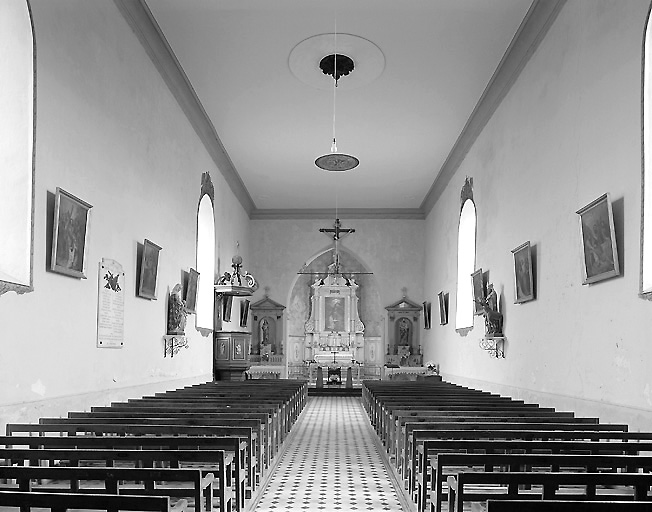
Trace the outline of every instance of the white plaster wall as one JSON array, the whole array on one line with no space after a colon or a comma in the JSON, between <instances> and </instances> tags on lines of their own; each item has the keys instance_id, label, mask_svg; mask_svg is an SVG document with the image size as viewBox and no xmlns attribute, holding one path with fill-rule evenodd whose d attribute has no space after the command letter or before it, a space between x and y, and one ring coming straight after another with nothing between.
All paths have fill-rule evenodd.
<instances>
[{"instance_id":1,"label":"white plaster wall","mask_svg":"<svg viewBox=\"0 0 652 512\"><path fill-rule=\"evenodd\" d=\"M638 298L639 282L641 183L641 51L648 0L568 0L551 29L470 151L427 219L426 295L435 305L438 291L451 292L449 324L427 331L426 356L439 362L444 375L455 381L481 383L484 388L518 396L540 397L547 404L556 402L594 411L602 409L603 420L630 418L639 427L652 420L652 304ZM465 338L454 331L457 227L460 191L466 175L474 177L474 196L478 213L476 266L490 272L489 279L500 293L505 317L506 359L493 361L477 345L484 332L482 317L476 317L475 329ZM607 191L612 195L622 276L588 286L581 286L578 216L574 212ZM537 300L514 306L511 249L528 240L534 245L537 263ZM629 409L629 413L615 412L614 407Z\"/></svg>"},{"instance_id":2,"label":"white plaster wall","mask_svg":"<svg viewBox=\"0 0 652 512\"><path fill-rule=\"evenodd\" d=\"M378 286L381 304L376 314L381 325L386 326L386 307L402 298L402 288L406 286L409 299L419 303L423 301L425 240L425 220L395 219L343 219L342 224L344 228L354 228L356 232L342 238L340 244L371 272ZM288 303L291 291L298 277L297 273L303 265L332 245L332 241L324 234L319 232L319 228L332 227L334 219L251 220L251 250L254 274L260 284L260 289L252 300L257 301L263 297L265 287L270 287L269 296L287 307L286 319L293 306Z\"/></svg>"},{"instance_id":3,"label":"white plaster wall","mask_svg":"<svg viewBox=\"0 0 652 512\"><path fill-rule=\"evenodd\" d=\"M135 395L145 386L164 387L179 382L202 380L211 373L212 342L194 330L194 316L189 317L187 330L190 346L173 358L164 358L162 337L166 330L167 293L190 267L195 267L196 220L202 172L209 171L214 182L218 272L228 269L238 239L241 255L248 261L248 216L235 198L128 24L111 1L61 0L32 0L37 49L37 110L34 269L34 292L21 296L11 293L0 297L0 316L2 320L2 349L0 353L0 423L15 416L17 403L22 417L30 417L29 406L52 413L88 405L89 396ZM87 254L87 280L81 280L46 271L46 255L50 249L48 227L52 222L52 195L59 186L93 205ZM96 349L96 325L98 264L103 256L121 262L126 272L125 315L125 346L121 349ZM161 246L157 301L135 297L136 248L146 237Z\"/></svg>"}]
</instances>

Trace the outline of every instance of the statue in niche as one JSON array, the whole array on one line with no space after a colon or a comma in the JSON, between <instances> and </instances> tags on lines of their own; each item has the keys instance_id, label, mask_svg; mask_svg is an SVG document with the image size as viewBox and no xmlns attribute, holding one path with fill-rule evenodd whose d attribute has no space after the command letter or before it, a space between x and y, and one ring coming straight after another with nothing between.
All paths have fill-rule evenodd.
<instances>
[{"instance_id":1,"label":"statue in niche","mask_svg":"<svg viewBox=\"0 0 652 512\"><path fill-rule=\"evenodd\" d=\"M487 290L487 295L484 299L479 299L478 302L482 308L485 321L486 336L503 336L503 314L498 311L498 298L494 288L493 284L489 284Z\"/></svg>"},{"instance_id":2,"label":"statue in niche","mask_svg":"<svg viewBox=\"0 0 652 512\"><path fill-rule=\"evenodd\" d=\"M181 335L185 334L186 317L187 315L185 302L181 296L181 284L176 284L170 294L168 305L168 335L181 334Z\"/></svg>"},{"instance_id":3,"label":"statue in niche","mask_svg":"<svg viewBox=\"0 0 652 512\"><path fill-rule=\"evenodd\" d=\"M409 320L405 318L401 318L398 323L399 337L398 341L398 345L403 346L411 346L411 341L410 337L411 333L410 324Z\"/></svg>"}]
</instances>

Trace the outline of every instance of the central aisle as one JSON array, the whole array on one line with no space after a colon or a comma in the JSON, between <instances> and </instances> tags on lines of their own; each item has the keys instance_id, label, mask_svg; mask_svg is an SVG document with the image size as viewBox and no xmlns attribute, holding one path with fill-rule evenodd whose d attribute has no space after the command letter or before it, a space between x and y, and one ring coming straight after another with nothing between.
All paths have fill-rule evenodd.
<instances>
[{"instance_id":1,"label":"central aisle","mask_svg":"<svg viewBox=\"0 0 652 512\"><path fill-rule=\"evenodd\" d=\"M290 511L372 510L377 511L403 511L399 498L386 467L373 430L358 397L311 397L300 418L295 425L277 467L255 508L255 512Z\"/></svg>"}]
</instances>

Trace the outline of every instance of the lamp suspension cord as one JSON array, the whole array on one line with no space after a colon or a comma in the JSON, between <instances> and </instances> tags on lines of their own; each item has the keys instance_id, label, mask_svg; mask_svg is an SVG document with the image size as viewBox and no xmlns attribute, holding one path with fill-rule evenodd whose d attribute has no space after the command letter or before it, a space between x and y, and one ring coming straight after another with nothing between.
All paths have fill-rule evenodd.
<instances>
[{"instance_id":1,"label":"lamp suspension cord","mask_svg":"<svg viewBox=\"0 0 652 512\"><path fill-rule=\"evenodd\" d=\"M335 50L334 55L334 72L333 79L334 77L333 98L333 141L331 149L332 154L337 152L336 137L335 131L336 117L336 100L337 78L337 21L335 15L334 45Z\"/></svg>"}]
</instances>

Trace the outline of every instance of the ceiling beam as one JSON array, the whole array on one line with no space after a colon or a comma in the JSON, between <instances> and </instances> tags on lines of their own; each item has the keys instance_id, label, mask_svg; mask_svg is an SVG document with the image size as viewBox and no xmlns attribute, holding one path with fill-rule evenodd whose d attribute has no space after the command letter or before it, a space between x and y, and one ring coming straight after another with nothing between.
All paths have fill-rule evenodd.
<instances>
[{"instance_id":1,"label":"ceiling beam","mask_svg":"<svg viewBox=\"0 0 652 512\"><path fill-rule=\"evenodd\" d=\"M530 8L467 122L441 168L434 182L421 205L424 215L428 215L463 161L472 146L517 79L527 63L536 50L567 0L534 0Z\"/></svg>"},{"instance_id":2,"label":"ceiling beam","mask_svg":"<svg viewBox=\"0 0 652 512\"><path fill-rule=\"evenodd\" d=\"M117 7L136 35L194 129L219 171L242 206L249 216L255 209L255 204L234 166L215 129L195 92L189 80L144 0L113 0Z\"/></svg>"}]
</instances>

